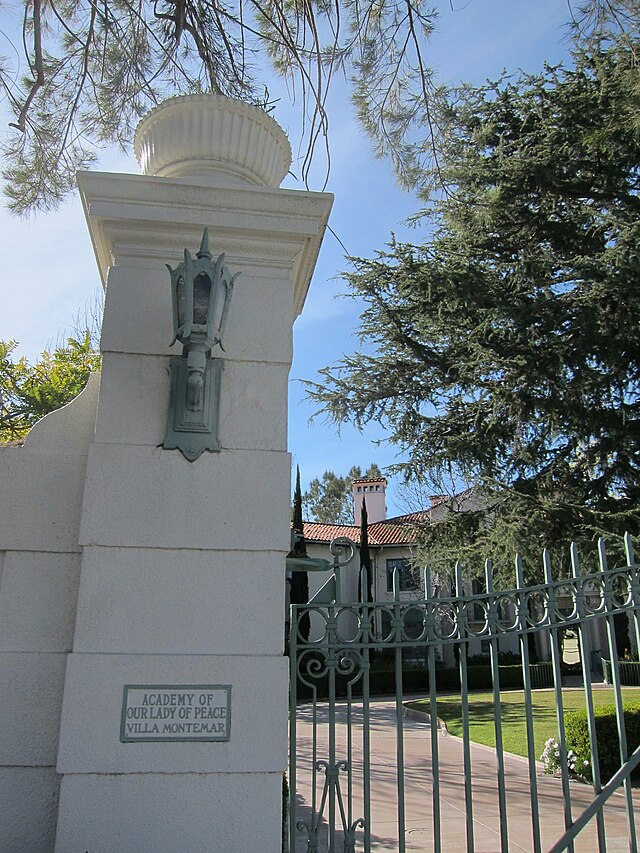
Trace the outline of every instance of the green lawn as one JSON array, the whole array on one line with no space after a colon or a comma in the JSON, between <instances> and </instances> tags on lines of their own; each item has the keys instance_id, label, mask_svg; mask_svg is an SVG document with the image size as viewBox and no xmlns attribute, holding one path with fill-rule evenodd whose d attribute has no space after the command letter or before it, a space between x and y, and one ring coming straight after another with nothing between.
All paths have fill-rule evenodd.
<instances>
[{"instance_id":1,"label":"green lawn","mask_svg":"<svg viewBox=\"0 0 640 853\"><path fill-rule=\"evenodd\" d=\"M524 709L524 695L521 690L501 693L501 705L504 751L526 756L527 750ZM469 694L470 737L473 741L490 746L495 746L493 693L484 692ZM549 737L557 737L557 723L554 690L536 690L532 692L536 758L540 757L546 741ZM438 696L437 704L438 716L444 720L448 731L453 735L462 736L461 704L460 697L456 695ZM584 694L582 690L563 690L564 711L584 709ZM594 706L614 703L612 689L597 689L593 691ZM640 688L623 688L623 697L631 701L640 701ZM429 700L418 700L407 703L409 707L429 713Z\"/></svg>"}]
</instances>

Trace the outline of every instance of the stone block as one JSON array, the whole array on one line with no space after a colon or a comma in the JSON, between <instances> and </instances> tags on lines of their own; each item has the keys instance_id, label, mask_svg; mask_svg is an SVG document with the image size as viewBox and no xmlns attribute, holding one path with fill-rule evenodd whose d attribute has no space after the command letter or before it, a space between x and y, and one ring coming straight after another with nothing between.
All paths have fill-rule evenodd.
<instances>
[{"instance_id":1,"label":"stone block","mask_svg":"<svg viewBox=\"0 0 640 853\"><path fill-rule=\"evenodd\" d=\"M88 850L92 853L212 853L281 853L282 774L253 773L222 776L203 775L65 776L62 785L56 849L57 853Z\"/></svg>"},{"instance_id":2,"label":"stone block","mask_svg":"<svg viewBox=\"0 0 640 853\"><path fill-rule=\"evenodd\" d=\"M74 654L68 660L57 770L61 773L160 773L165 774L210 773L226 774L284 772L286 764L287 744L288 673L287 659L282 656L152 655ZM119 742L124 685L231 685L230 739L224 742Z\"/></svg>"},{"instance_id":3,"label":"stone block","mask_svg":"<svg viewBox=\"0 0 640 853\"><path fill-rule=\"evenodd\" d=\"M109 270L104 323L102 328L101 349L106 351L161 355L174 355L177 347L171 347L173 336L170 279L164 263L160 261L141 263L128 262ZM271 277L264 274L260 277L243 274L236 281L226 326L224 343L226 355L228 359L272 362L290 364L292 355L293 286L287 276ZM174 266L182 260L181 252L176 255ZM232 267L231 273L240 271Z\"/></svg>"},{"instance_id":4,"label":"stone block","mask_svg":"<svg viewBox=\"0 0 640 853\"><path fill-rule=\"evenodd\" d=\"M163 444L169 400L169 357L145 356L106 352L103 356L103 377L97 419L95 441L99 443L138 444L156 446Z\"/></svg>"},{"instance_id":5,"label":"stone block","mask_svg":"<svg viewBox=\"0 0 640 853\"><path fill-rule=\"evenodd\" d=\"M284 555L274 552L134 549L91 547L85 549L74 648L76 652L220 654L282 654L283 645L284 597Z\"/></svg>"},{"instance_id":6,"label":"stone block","mask_svg":"<svg viewBox=\"0 0 640 853\"><path fill-rule=\"evenodd\" d=\"M103 376L96 434L96 442L159 446L164 441L169 400L169 358L106 352L103 364ZM219 437L223 448L234 449L286 450L287 434L286 400L288 375L288 367L283 364L267 364L263 362L233 361L225 358L221 384ZM179 344L175 349L175 356L182 350Z\"/></svg>"},{"instance_id":7,"label":"stone block","mask_svg":"<svg viewBox=\"0 0 640 853\"><path fill-rule=\"evenodd\" d=\"M245 360L280 363L290 365L293 353L292 347L293 303L293 284L288 278L278 279L265 276L252 277L248 274L237 277L224 336L225 350L230 360Z\"/></svg>"},{"instance_id":8,"label":"stone block","mask_svg":"<svg viewBox=\"0 0 640 853\"><path fill-rule=\"evenodd\" d=\"M0 595L0 649L4 651L30 651L63 652L71 650L73 638L80 568L80 555L75 553L16 552L9 551L5 556Z\"/></svg>"},{"instance_id":9,"label":"stone block","mask_svg":"<svg viewBox=\"0 0 640 853\"><path fill-rule=\"evenodd\" d=\"M287 451L287 405L289 365L283 364L273 364L227 360L223 371L220 404L220 439L222 447L237 450L264 450Z\"/></svg>"},{"instance_id":10,"label":"stone block","mask_svg":"<svg viewBox=\"0 0 640 853\"><path fill-rule=\"evenodd\" d=\"M54 850L60 780L53 767L0 767L0 849L6 853L50 853Z\"/></svg>"},{"instance_id":11,"label":"stone block","mask_svg":"<svg viewBox=\"0 0 640 853\"><path fill-rule=\"evenodd\" d=\"M224 450L218 453L205 453L194 463L189 462L177 451L168 451L153 446L93 445L88 464L80 539L82 545L103 545L175 549L252 550L258 541L262 550L288 551L290 542L289 521L290 456L282 452Z\"/></svg>"},{"instance_id":12,"label":"stone block","mask_svg":"<svg viewBox=\"0 0 640 853\"><path fill-rule=\"evenodd\" d=\"M0 765L40 766L53 765L56 759L65 672L66 655L54 653L20 653L2 652L0 658Z\"/></svg>"},{"instance_id":13,"label":"stone block","mask_svg":"<svg viewBox=\"0 0 640 853\"><path fill-rule=\"evenodd\" d=\"M0 481L5 485L0 496L0 542L4 550L69 552L78 550L78 531L87 457L80 455L64 455L35 452L25 447L0 447Z\"/></svg>"}]
</instances>

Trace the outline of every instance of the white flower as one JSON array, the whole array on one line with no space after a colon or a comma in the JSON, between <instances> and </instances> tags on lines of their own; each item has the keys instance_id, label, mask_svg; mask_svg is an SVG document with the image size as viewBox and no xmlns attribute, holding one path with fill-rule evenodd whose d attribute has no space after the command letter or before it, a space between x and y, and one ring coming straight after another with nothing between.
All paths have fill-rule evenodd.
<instances>
[{"instance_id":1,"label":"white flower","mask_svg":"<svg viewBox=\"0 0 640 853\"><path fill-rule=\"evenodd\" d=\"M563 762L560 745L555 738L549 738L546 742L540 759L543 763L545 773L552 774L560 770ZM578 772L578 765L581 763L579 757L573 749L569 749L566 755L566 765L570 772ZM580 765L585 768L589 766L589 762L585 760Z\"/></svg>"}]
</instances>

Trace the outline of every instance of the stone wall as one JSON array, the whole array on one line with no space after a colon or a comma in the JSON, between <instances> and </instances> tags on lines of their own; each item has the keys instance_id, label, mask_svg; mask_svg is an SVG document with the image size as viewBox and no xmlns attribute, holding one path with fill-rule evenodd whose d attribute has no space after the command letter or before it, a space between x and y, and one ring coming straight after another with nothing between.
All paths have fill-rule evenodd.
<instances>
[{"instance_id":1,"label":"stone wall","mask_svg":"<svg viewBox=\"0 0 640 853\"><path fill-rule=\"evenodd\" d=\"M72 649L81 558L78 536L87 457L94 428L100 376L94 374L84 392L66 407L45 417L31 430L23 447L0 446L0 480L3 484L0 518L0 806L0 848L7 851L44 851L53 850L57 815L59 786L56 764L66 660Z\"/></svg>"}]
</instances>

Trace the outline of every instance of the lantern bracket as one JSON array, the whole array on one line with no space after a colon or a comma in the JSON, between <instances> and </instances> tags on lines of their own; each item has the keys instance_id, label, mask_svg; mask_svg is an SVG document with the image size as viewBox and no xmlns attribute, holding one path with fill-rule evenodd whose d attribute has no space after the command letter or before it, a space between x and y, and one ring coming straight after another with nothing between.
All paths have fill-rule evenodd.
<instances>
[{"instance_id":1,"label":"lantern bracket","mask_svg":"<svg viewBox=\"0 0 640 853\"><path fill-rule=\"evenodd\" d=\"M171 378L171 395L166 436L163 445L165 449L179 449L188 461L193 462L205 451L215 452L221 450L218 434L219 406L221 379L224 363L222 359L207 359L202 380L202 408L194 410L188 406L188 386L189 374L188 359L174 355L170 360Z\"/></svg>"}]
</instances>

